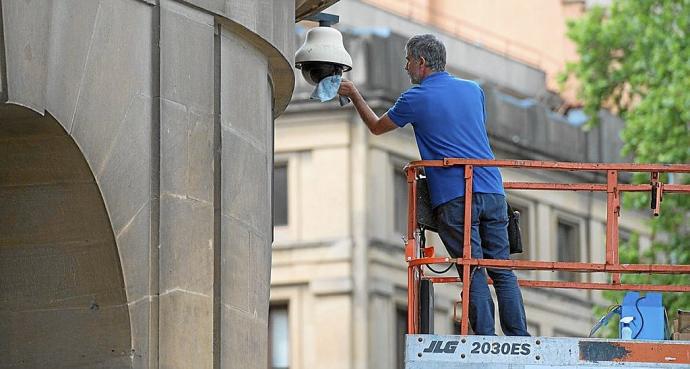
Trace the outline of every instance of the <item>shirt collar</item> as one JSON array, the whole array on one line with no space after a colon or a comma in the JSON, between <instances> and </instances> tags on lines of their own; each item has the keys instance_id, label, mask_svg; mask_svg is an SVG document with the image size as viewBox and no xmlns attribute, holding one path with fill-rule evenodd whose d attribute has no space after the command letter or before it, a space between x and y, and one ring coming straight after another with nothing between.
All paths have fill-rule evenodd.
<instances>
[{"instance_id":1,"label":"shirt collar","mask_svg":"<svg viewBox=\"0 0 690 369\"><path fill-rule=\"evenodd\" d=\"M437 71L439 72L435 72L429 75L421 81L421 84L423 84L429 81L445 76L449 75L450 74L446 71Z\"/></svg>"}]
</instances>

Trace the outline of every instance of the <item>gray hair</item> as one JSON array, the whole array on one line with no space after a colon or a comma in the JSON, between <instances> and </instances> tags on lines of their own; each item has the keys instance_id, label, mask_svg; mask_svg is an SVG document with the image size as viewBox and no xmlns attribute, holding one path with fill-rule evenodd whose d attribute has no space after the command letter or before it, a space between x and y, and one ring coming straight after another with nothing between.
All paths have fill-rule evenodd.
<instances>
[{"instance_id":1,"label":"gray hair","mask_svg":"<svg viewBox=\"0 0 690 369\"><path fill-rule=\"evenodd\" d=\"M412 57L418 60L423 57L426 62L428 67L434 71L444 71L446 63L446 50L444 44L433 35L431 34L415 35L409 39L406 45L406 52Z\"/></svg>"}]
</instances>

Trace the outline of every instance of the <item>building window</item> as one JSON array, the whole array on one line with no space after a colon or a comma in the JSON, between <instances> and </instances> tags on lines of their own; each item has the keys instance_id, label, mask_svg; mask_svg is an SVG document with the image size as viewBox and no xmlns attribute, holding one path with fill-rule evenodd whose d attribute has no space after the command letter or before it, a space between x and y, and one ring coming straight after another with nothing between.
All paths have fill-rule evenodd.
<instances>
[{"instance_id":1,"label":"building window","mask_svg":"<svg viewBox=\"0 0 690 369\"><path fill-rule=\"evenodd\" d=\"M394 203L394 213L393 217L394 221L394 231L398 234L407 234L407 222L408 200L408 185L406 175L397 168L394 171L393 181Z\"/></svg>"},{"instance_id":2,"label":"building window","mask_svg":"<svg viewBox=\"0 0 690 369\"><path fill-rule=\"evenodd\" d=\"M530 227L529 216L529 208L521 204L517 204L509 201L513 211L518 211L520 215L519 216L520 231L521 239L523 247L523 252L519 254L514 254L513 259L530 260L530 236L529 231Z\"/></svg>"},{"instance_id":3,"label":"building window","mask_svg":"<svg viewBox=\"0 0 690 369\"><path fill-rule=\"evenodd\" d=\"M274 164L273 181L273 226L284 226L288 224L288 166L286 162Z\"/></svg>"},{"instance_id":4,"label":"building window","mask_svg":"<svg viewBox=\"0 0 690 369\"><path fill-rule=\"evenodd\" d=\"M576 223L568 221L562 219L558 219L557 224L557 260L564 262L581 262L579 235L579 225ZM570 281L576 281L579 279L577 274L572 272L558 271L559 279Z\"/></svg>"},{"instance_id":5,"label":"building window","mask_svg":"<svg viewBox=\"0 0 690 369\"><path fill-rule=\"evenodd\" d=\"M289 339L288 310L287 305L281 305L277 306L271 306L269 312L269 338L269 369L289 369L289 352L290 348Z\"/></svg>"},{"instance_id":6,"label":"building window","mask_svg":"<svg viewBox=\"0 0 690 369\"><path fill-rule=\"evenodd\" d=\"M404 361L405 355L405 337L407 333L407 310L403 308L398 307L396 310L396 322L395 326L396 348L396 369L404 369L405 365Z\"/></svg>"}]
</instances>

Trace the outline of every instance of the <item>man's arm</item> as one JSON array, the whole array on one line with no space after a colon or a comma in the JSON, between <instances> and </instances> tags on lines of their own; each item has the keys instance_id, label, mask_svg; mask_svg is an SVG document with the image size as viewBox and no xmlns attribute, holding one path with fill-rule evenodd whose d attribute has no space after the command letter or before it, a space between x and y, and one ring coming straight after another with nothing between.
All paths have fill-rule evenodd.
<instances>
[{"instance_id":1,"label":"man's arm","mask_svg":"<svg viewBox=\"0 0 690 369\"><path fill-rule=\"evenodd\" d=\"M339 89L338 94L349 97L352 101L361 118L367 126L371 133L375 135L379 135L390 131L399 127L385 114L380 117L379 118L368 105L352 82L348 80L343 79Z\"/></svg>"}]
</instances>

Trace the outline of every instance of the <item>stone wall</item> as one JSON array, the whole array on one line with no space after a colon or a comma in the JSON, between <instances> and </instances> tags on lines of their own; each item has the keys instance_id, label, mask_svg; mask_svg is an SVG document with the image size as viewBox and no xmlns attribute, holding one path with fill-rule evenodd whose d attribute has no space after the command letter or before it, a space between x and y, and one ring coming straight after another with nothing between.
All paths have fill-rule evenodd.
<instances>
[{"instance_id":1,"label":"stone wall","mask_svg":"<svg viewBox=\"0 0 690 369\"><path fill-rule=\"evenodd\" d=\"M50 113L82 154L98 195L89 201L105 210L117 259L89 259L84 262L94 269L118 270L123 300L118 303L128 313L126 366L136 368L265 368L271 239L270 196L273 149L273 120L289 103L295 79L292 72L294 0L266 1L197 0L191 1L100 0L42 1L6 0L2 2L3 37L5 48L3 90L8 103L26 106L39 113ZM23 326L11 321L0 334L15 346L25 348L10 365L14 368L32 367L23 358L39 352L57 362L72 352L28 343ZM17 291L3 288L0 301L11 303ZM25 209L26 203L11 203L13 207ZM1 207L9 206L3 197ZM30 270L19 269L20 276Z\"/></svg>"}]
</instances>

